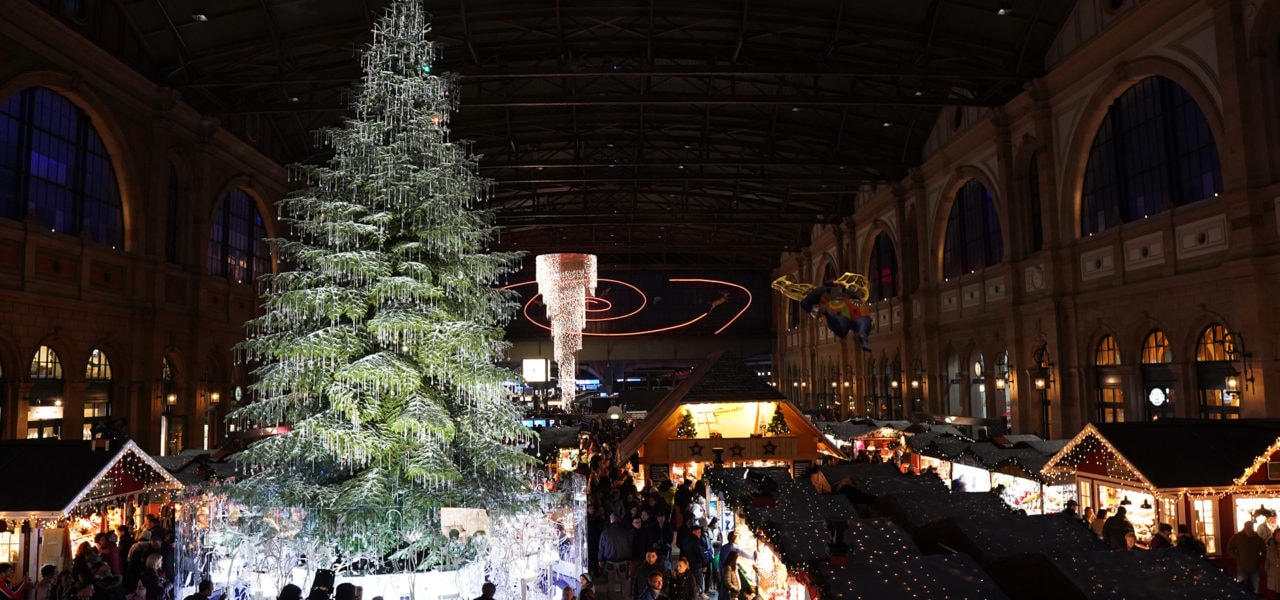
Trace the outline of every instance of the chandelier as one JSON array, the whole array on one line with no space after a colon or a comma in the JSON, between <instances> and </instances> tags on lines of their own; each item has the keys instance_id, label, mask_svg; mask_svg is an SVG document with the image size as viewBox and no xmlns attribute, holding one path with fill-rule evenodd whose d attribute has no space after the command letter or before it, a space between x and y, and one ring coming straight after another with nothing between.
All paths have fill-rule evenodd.
<instances>
[{"instance_id":1,"label":"chandelier","mask_svg":"<svg viewBox=\"0 0 1280 600\"><path fill-rule=\"evenodd\" d=\"M566 409L571 408L576 392L576 351L582 348L582 332L585 324L587 298L595 293L597 281L597 264L595 255L575 253L542 254L536 257L536 280L545 305L547 318L550 323L554 349L554 357L558 364L558 377L560 384L562 400Z\"/></svg>"}]
</instances>

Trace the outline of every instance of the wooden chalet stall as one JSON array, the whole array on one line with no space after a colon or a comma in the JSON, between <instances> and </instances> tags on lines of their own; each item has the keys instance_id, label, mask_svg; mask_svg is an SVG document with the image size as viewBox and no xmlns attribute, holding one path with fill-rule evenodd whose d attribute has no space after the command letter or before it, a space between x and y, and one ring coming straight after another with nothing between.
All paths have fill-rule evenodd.
<instances>
[{"instance_id":1,"label":"wooden chalet stall","mask_svg":"<svg viewBox=\"0 0 1280 600\"><path fill-rule=\"evenodd\" d=\"M711 356L671 391L619 445L619 459L625 461L636 457L646 479L655 481L686 476L700 477L703 469L711 466L786 467L799 477L828 457L841 459L845 456L784 396L740 361L718 353ZM777 413L784 423L779 427Z\"/></svg>"},{"instance_id":2,"label":"wooden chalet stall","mask_svg":"<svg viewBox=\"0 0 1280 600\"><path fill-rule=\"evenodd\" d=\"M95 535L124 523L139 527L150 503L166 500L167 494L181 490L183 485L132 441L110 442L106 440L66 441L51 439L0 440L0 470L11 475L11 484L0 488L0 562L10 562L22 573L35 580L41 565L54 564L61 569L70 567L71 553L82 542L92 542Z\"/></svg>"},{"instance_id":3,"label":"wooden chalet stall","mask_svg":"<svg viewBox=\"0 0 1280 600\"><path fill-rule=\"evenodd\" d=\"M1261 508L1280 511L1280 419L1203 420L1199 419L1163 419L1149 422L1089 424L1045 464L1043 472L1048 478L1074 472L1081 509L1088 507L1113 509L1124 505L1140 541L1149 541L1158 523L1183 524L1204 543L1209 555L1222 555L1230 537Z\"/></svg>"}]
</instances>

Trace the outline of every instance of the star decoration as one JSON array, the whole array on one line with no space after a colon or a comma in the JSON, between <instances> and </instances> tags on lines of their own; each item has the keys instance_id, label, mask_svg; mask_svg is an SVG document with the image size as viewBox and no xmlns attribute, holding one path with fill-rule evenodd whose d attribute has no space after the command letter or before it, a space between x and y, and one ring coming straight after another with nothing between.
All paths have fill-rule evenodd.
<instances>
[{"instance_id":1,"label":"star decoration","mask_svg":"<svg viewBox=\"0 0 1280 600\"><path fill-rule=\"evenodd\" d=\"M775 455L778 446L770 440L771 441L766 442L762 447L766 455Z\"/></svg>"},{"instance_id":2,"label":"star decoration","mask_svg":"<svg viewBox=\"0 0 1280 600\"><path fill-rule=\"evenodd\" d=\"M734 445L729 448L731 452L733 457L743 457L743 453L745 449L745 447L739 443L735 443Z\"/></svg>"},{"instance_id":3,"label":"star decoration","mask_svg":"<svg viewBox=\"0 0 1280 600\"><path fill-rule=\"evenodd\" d=\"M702 452L704 448L699 442L695 442L691 444L690 443L689 448L690 454L693 456L702 456Z\"/></svg>"}]
</instances>

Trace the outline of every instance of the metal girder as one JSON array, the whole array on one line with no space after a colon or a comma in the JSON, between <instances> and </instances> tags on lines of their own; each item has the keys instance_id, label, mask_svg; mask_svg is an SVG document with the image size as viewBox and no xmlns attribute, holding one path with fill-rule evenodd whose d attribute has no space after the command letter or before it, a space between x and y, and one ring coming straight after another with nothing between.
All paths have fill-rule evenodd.
<instances>
[{"instance_id":1,"label":"metal girder","mask_svg":"<svg viewBox=\"0 0 1280 600\"><path fill-rule=\"evenodd\" d=\"M480 173L496 181L486 205L497 213L501 248L557 252L573 245L597 251L603 264L656 268L696 267L769 269L781 253L805 246L814 227L846 218L874 185L898 179L916 164L941 107L1000 105L1042 70L1044 53L1067 16L1072 0L1019 0L1032 11L997 18L998 0L930 0L907 4L847 1L737 0L553 3L424 0L441 57L438 71L458 73L462 110L451 120L452 134L483 156ZM159 59L153 70L159 83L175 87L196 107L234 128L260 114L276 148L259 148L284 160L323 160L329 154L313 147L309 128L336 124L349 112L347 89L362 77L354 50L366 42L372 20L389 1L277 3L272 0L211 0L209 23L178 23L192 7L184 0L113 0L148 29L143 34Z\"/></svg>"},{"instance_id":2,"label":"metal girder","mask_svg":"<svg viewBox=\"0 0 1280 600\"><path fill-rule=\"evenodd\" d=\"M772 96L760 95L744 96L676 95L655 96L581 97L564 96L522 97L496 99L480 98L467 103L467 109L544 107L629 107L652 106L757 106L810 107L840 107L863 106L904 107L991 106L991 101L974 98L941 98L908 94L897 96L881 96L867 95L819 97L793 94ZM292 104L281 104L233 108L223 112L227 114L275 114L301 111L320 112L342 112L349 109L345 104L332 103L320 104L316 103Z\"/></svg>"}]
</instances>

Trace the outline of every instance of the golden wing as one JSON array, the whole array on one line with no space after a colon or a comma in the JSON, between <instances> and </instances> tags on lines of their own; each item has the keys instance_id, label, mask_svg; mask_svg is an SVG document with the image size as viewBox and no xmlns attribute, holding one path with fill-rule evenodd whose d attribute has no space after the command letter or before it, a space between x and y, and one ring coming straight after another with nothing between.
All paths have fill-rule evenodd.
<instances>
[{"instance_id":1,"label":"golden wing","mask_svg":"<svg viewBox=\"0 0 1280 600\"><path fill-rule=\"evenodd\" d=\"M865 303L869 297L869 282L866 277L860 274L846 272L833 281L834 284L842 287L850 294L857 297L858 301Z\"/></svg>"},{"instance_id":2,"label":"golden wing","mask_svg":"<svg viewBox=\"0 0 1280 600\"><path fill-rule=\"evenodd\" d=\"M799 301L803 300L806 295L816 287L812 284L791 282L787 276L783 275L772 282L771 287L780 292L785 296L793 300Z\"/></svg>"}]
</instances>

